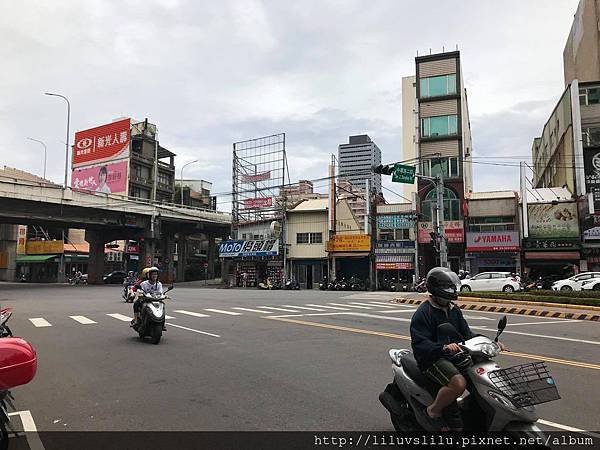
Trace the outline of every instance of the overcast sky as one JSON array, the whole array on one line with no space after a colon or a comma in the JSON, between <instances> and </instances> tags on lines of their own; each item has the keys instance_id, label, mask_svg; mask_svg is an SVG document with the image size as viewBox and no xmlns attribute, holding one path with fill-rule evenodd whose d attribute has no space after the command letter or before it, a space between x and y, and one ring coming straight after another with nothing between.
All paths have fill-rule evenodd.
<instances>
[{"instance_id":1,"label":"overcast sky","mask_svg":"<svg viewBox=\"0 0 600 450\"><path fill-rule=\"evenodd\" d=\"M75 132L126 116L158 124L160 143L176 153L177 178L182 164L197 158L202 162L186 168L186 177L214 181L214 192L230 192L232 142L285 131L292 180L326 177L329 155L352 134L368 133L382 150L383 161L401 160L401 77L414 74L414 56L459 47L468 94L475 155L479 162L507 161L486 158L530 154L532 139L540 133L563 89L562 53L578 0L514 1L351 1L269 1L182 1L174 0L64 1L4 2L0 5L0 163L42 175L43 167L42 146L27 140L28 136L45 141L48 146L48 179L63 183L66 106L61 99L43 96L47 90L67 95L72 104L71 143ZM518 168L474 164L474 190L518 189ZM400 201L388 192L384 193L389 201Z\"/></svg>"}]
</instances>

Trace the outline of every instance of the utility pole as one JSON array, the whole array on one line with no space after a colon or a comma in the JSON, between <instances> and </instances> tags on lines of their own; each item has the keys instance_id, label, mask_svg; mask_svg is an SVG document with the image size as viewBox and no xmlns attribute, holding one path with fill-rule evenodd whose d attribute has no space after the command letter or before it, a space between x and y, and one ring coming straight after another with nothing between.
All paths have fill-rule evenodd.
<instances>
[{"instance_id":1,"label":"utility pole","mask_svg":"<svg viewBox=\"0 0 600 450\"><path fill-rule=\"evenodd\" d=\"M439 244L440 256L440 266L444 267L448 267L448 253L447 249L446 238L444 235L444 187L442 175L441 174L437 176L435 181L437 198L436 207L436 214L437 228L435 231Z\"/></svg>"}]
</instances>

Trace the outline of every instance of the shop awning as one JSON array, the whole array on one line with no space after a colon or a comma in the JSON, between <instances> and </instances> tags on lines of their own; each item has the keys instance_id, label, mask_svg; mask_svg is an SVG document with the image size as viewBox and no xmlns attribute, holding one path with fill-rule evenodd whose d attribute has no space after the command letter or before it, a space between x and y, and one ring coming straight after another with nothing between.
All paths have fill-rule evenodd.
<instances>
[{"instance_id":1,"label":"shop awning","mask_svg":"<svg viewBox=\"0 0 600 450\"><path fill-rule=\"evenodd\" d=\"M18 263L43 263L47 261L57 257L59 255L19 255L16 259L17 264Z\"/></svg>"}]
</instances>

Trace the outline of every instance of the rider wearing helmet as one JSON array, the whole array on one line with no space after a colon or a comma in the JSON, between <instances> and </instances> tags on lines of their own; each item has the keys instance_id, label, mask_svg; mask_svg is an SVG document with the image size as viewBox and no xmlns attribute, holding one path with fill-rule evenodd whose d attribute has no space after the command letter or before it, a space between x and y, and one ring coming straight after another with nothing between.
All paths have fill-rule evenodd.
<instances>
[{"instance_id":1,"label":"rider wearing helmet","mask_svg":"<svg viewBox=\"0 0 600 450\"><path fill-rule=\"evenodd\" d=\"M142 291L146 292L142 287L144 283L148 281L150 271L155 270L157 275L156 280L158 277L158 268L154 267L147 267L142 270L140 275L138 279L135 283L132 288L133 293L137 294L138 289L142 289ZM135 325L139 319L139 310L141 306L140 296L138 294L133 304L134 319L131 322L131 326ZM159 281L158 283L160 287L162 293L162 286Z\"/></svg>"}]
</instances>

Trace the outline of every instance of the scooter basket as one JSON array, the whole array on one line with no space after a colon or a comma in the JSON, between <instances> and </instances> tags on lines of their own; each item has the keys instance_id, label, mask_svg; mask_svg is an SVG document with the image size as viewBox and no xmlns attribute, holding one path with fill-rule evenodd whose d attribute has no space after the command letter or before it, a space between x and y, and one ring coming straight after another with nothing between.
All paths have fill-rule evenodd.
<instances>
[{"instance_id":1,"label":"scooter basket","mask_svg":"<svg viewBox=\"0 0 600 450\"><path fill-rule=\"evenodd\" d=\"M490 379L501 392L512 400L515 405L523 407L530 406L556 400L561 398L559 394L553 378L551 376L545 363L542 361L511 367L490 372L488 375Z\"/></svg>"}]
</instances>

